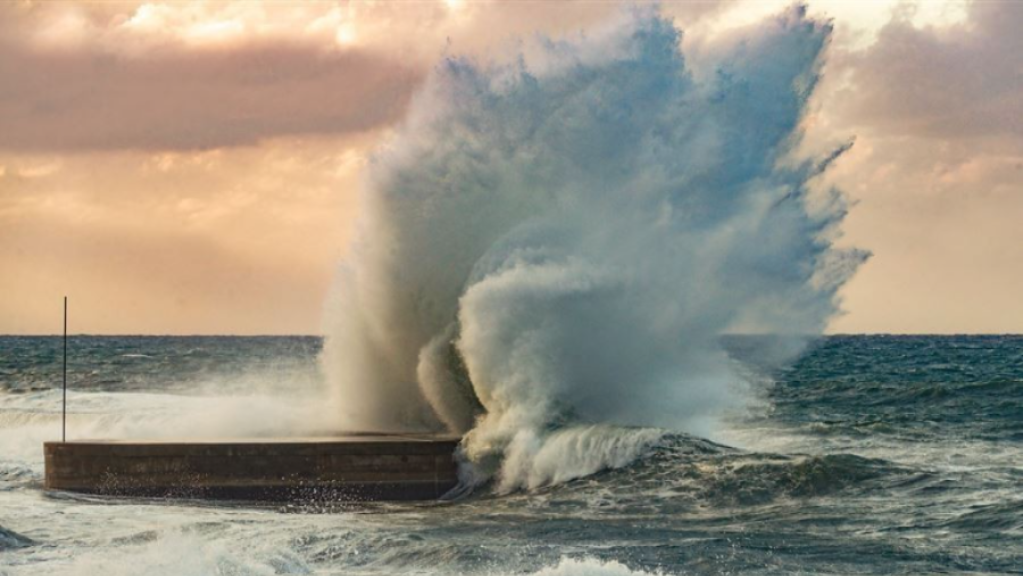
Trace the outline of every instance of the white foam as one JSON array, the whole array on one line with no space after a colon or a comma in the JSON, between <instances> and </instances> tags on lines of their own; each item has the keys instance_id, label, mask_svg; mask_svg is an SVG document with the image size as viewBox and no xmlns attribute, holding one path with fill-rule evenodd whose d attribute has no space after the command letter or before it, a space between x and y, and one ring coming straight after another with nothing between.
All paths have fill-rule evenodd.
<instances>
[{"instance_id":1,"label":"white foam","mask_svg":"<svg viewBox=\"0 0 1024 576\"><path fill-rule=\"evenodd\" d=\"M86 576L101 574L112 576L145 574L152 576L196 576L225 575L268 576L280 574L312 574L310 568L293 555L277 556L262 559L246 550L229 549L226 542L208 539L193 531L179 530L165 533L153 541L138 545L120 547L115 555L108 549L102 549L92 553L87 552L76 557L69 566L60 566L55 573ZM48 568L58 568L53 564Z\"/></svg>"},{"instance_id":2,"label":"white foam","mask_svg":"<svg viewBox=\"0 0 1024 576\"><path fill-rule=\"evenodd\" d=\"M660 571L652 572L641 570L632 570L622 563L615 561L603 561L589 558L579 559L563 558L557 565L545 568L533 573L534 576L664 576L666 573Z\"/></svg>"}]
</instances>

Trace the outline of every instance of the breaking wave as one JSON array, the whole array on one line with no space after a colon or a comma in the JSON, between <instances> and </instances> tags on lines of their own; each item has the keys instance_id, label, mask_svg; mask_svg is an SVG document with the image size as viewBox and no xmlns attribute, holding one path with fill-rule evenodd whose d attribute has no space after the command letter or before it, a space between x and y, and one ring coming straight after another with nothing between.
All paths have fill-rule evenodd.
<instances>
[{"instance_id":1,"label":"breaking wave","mask_svg":"<svg viewBox=\"0 0 1024 576\"><path fill-rule=\"evenodd\" d=\"M544 39L511 64L484 64L452 56L437 66L396 135L376 153L365 179L360 224L351 257L342 264L330 304L323 360L345 428L447 430L463 435L469 482L495 481L500 491L543 485L623 464L657 440L661 428L708 436L722 415L746 407L752 396L720 345L723 333L749 332L793 335L792 353L806 336L818 334L837 309L836 292L867 255L832 246L846 206L837 190L813 190L812 182L847 146L824 158L796 158L805 108L814 87L830 29L795 9L752 29L730 45L703 53L699 71L690 68L680 48L681 32L653 8L633 8L603 26L571 38Z\"/></svg>"}]
</instances>

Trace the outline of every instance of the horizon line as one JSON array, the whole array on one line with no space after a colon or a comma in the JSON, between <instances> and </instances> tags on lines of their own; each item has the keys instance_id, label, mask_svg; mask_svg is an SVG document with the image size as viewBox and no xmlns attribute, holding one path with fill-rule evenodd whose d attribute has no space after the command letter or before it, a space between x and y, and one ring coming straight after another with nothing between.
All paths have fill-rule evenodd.
<instances>
[{"instance_id":1,"label":"horizon line","mask_svg":"<svg viewBox=\"0 0 1024 576\"><path fill-rule=\"evenodd\" d=\"M858 336L1013 336L1024 337L1024 333L1020 332L841 332L818 334L780 333L746 333L739 332L720 334L720 336L788 336L814 338L825 337ZM211 337L260 338L286 338L291 337L314 338L328 338L327 334L311 333L90 333L86 332L76 333L67 333L69 337L169 337L188 338ZM0 338L17 337L62 337L63 333L0 333Z\"/></svg>"}]
</instances>

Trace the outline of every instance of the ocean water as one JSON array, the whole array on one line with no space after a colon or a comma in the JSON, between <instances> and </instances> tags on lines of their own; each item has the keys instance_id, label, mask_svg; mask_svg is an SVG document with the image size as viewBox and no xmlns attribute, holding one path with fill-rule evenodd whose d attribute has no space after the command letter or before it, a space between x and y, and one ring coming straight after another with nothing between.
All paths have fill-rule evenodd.
<instances>
[{"instance_id":1,"label":"ocean water","mask_svg":"<svg viewBox=\"0 0 1024 576\"><path fill-rule=\"evenodd\" d=\"M1020 574L1022 567L1022 338L1015 336L836 336L821 338L785 367L764 368L749 337L724 340L735 368L753 383L754 402L722 423L710 439L652 429L617 428L597 423L591 431L602 437L642 437L633 454L583 477L500 495L490 483L456 500L405 504L314 501L283 505L95 497L43 491L42 441L60 436L60 338L0 336L0 574L456 574L625 575L648 574ZM322 341L311 337L74 337L70 338L69 438L277 434L301 421L305 398L316 398L324 384L318 360Z\"/></svg>"}]
</instances>

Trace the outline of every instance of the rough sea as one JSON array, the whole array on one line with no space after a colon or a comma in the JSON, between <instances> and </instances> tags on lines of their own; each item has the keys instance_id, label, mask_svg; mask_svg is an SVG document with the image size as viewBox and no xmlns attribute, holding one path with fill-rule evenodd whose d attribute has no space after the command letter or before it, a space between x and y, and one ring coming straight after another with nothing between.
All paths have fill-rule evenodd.
<instances>
[{"instance_id":1,"label":"rough sea","mask_svg":"<svg viewBox=\"0 0 1024 576\"><path fill-rule=\"evenodd\" d=\"M762 369L744 337L723 342L733 359L755 384L757 402L720 425L713 439L656 431L635 459L578 479L502 495L485 486L457 500L406 504L315 501L283 505L95 497L44 491L42 441L60 438L61 339L50 337L0 337L0 574L145 574L149 575L336 574L631 575L658 574L1020 574L1022 569L1022 338L1013 336L834 336L822 338L785 368ZM287 428L294 400L316 392L321 383L318 337L109 337L73 336L70 340L68 438L231 434L244 436L258 429Z\"/></svg>"}]
</instances>

